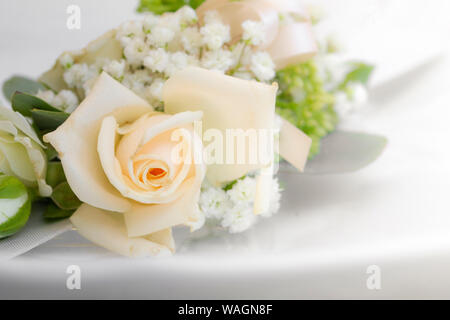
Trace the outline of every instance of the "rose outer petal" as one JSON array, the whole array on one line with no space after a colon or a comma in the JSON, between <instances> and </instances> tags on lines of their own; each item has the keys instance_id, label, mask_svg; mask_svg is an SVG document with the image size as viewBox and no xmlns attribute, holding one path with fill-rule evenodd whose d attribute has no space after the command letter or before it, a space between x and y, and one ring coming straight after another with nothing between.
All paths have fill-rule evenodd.
<instances>
[{"instance_id":1,"label":"rose outer petal","mask_svg":"<svg viewBox=\"0 0 450 320\"><path fill-rule=\"evenodd\" d=\"M144 100L106 74L102 73L88 96L63 124L55 131L44 136L44 140L52 144L58 152L69 184L71 188L81 201L101 209L117 212L124 212L131 209L131 204L111 184L104 173L97 151L97 141L102 119L111 114L113 115L118 123L132 122L144 114L153 111L152 107Z\"/></svg>"},{"instance_id":2,"label":"rose outer petal","mask_svg":"<svg viewBox=\"0 0 450 320\"><path fill-rule=\"evenodd\" d=\"M125 256L138 258L150 256L155 256L163 254L168 254L175 250L171 229L169 228L147 236L135 238L129 238L125 227L123 215L98 209L84 203L74 214L70 220L77 229L80 234L92 242L109 250Z\"/></svg>"}]
</instances>

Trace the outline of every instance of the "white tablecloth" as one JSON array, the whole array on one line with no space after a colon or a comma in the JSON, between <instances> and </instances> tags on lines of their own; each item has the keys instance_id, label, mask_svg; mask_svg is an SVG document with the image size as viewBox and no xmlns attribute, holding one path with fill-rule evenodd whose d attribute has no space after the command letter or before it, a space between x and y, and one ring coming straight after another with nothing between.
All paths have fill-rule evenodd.
<instances>
[{"instance_id":1,"label":"white tablecloth","mask_svg":"<svg viewBox=\"0 0 450 320\"><path fill-rule=\"evenodd\" d=\"M388 149L377 162L355 174L317 177L281 175L286 187L282 210L278 216L259 225L247 234L231 237L218 237L201 241L186 241L183 230L177 234L181 246L179 254L172 258L155 260L127 260L90 245L74 233L69 233L23 256L0 265L0 298L329 298L450 298L450 150L449 146L450 130L450 62L446 53L448 28L449 1L340 0L319 2L327 3L328 20L323 28L337 33L346 44L348 54L377 64L370 104L362 113L347 120L342 127L387 135L389 139ZM0 81L16 73L36 76L50 66L62 50L79 48L99 34L130 18L136 5L135 1L41 0L0 1ZM66 6L79 3L82 11L82 27L80 31L66 29ZM82 290L66 290L66 268L70 265L80 265L82 272ZM367 267L377 264L381 271L381 290L367 290Z\"/></svg>"}]
</instances>

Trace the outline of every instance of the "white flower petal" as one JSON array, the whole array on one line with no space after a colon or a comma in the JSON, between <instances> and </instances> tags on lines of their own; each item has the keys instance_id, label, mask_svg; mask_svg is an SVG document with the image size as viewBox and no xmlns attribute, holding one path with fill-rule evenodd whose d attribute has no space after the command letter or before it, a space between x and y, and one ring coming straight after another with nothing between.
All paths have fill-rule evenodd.
<instances>
[{"instance_id":1,"label":"white flower petal","mask_svg":"<svg viewBox=\"0 0 450 320\"><path fill-rule=\"evenodd\" d=\"M167 204L151 205L145 205L134 203L132 209L124 214L125 220L127 227L129 237L137 237L151 233L157 232L168 228L182 224L188 225L192 222L196 222L199 218L197 214L198 208L198 199L200 191L199 185L202 179L196 178L192 178L187 180L179 187L179 191L182 195L179 199Z\"/></svg>"},{"instance_id":2,"label":"white flower petal","mask_svg":"<svg viewBox=\"0 0 450 320\"><path fill-rule=\"evenodd\" d=\"M123 198L119 192L111 185L104 173L97 152L97 141L102 119L109 114L113 114L118 123L130 122L153 110L146 102L105 73L102 73L93 88L90 94L71 115L66 122L55 131L46 135L43 139L52 144L58 152L65 171L66 176L71 187L80 200L93 206L110 211L123 212L130 208L129 200Z\"/></svg>"},{"instance_id":3,"label":"white flower petal","mask_svg":"<svg viewBox=\"0 0 450 320\"><path fill-rule=\"evenodd\" d=\"M194 67L190 67L177 73L166 82L163 91L163 95L166 112L173 113L188 111L203 111L203 130L219 129L225 137L227 129L257 130L262 129L269 130L273 129L275 110L275 102L278 86L275 84L271 86L253 81L247 81L224 75L218 72L206 70ZM239 165L213 164L208 167L208 178L214 185L238 179L252 171L262 168L263 164L247 164Z\"/></svg>"},{"instance_id":4,"label":"white flower petal","mask_svg":"<svg viewBox=\"0 0 450 320\"><path fill-rule=\"evenodd\" d=\"M104 211L85 204L83 204L70 219L81 235L100 246L119 254L130 257L141 258L151 256L158 256L164 254L168 254L174 251L174 242L172 236L171 229L162 230L157 233L137 238L129 238L127 232L124 221L123 215Z\"/></svg>"},{"instance_id":5,"label":"white flower petal","mask_svg":"<svg viewBox=\"0 0 450 320\"><path fill-rule=\"evenodd\" d=\"M14 175L21 179L26 185L31 186L37 185L39 189L39 194L44 197L50 196L52 192L52 188L45 182L47 166L47 157L42 149L43 145L35 132L25 118L20 114L9 109L0 107L0 151L3 155L0 164L0 171L9 174Z\"/></svg>"}]
</instances>

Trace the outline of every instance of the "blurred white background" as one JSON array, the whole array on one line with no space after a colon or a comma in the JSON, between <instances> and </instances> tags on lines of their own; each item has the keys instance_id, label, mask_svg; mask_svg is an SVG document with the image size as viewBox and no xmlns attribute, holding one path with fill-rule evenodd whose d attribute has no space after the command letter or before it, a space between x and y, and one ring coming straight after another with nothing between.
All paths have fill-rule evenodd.
<instances>
[{"instance_id":1,"label":"blurred white background","mask_svg":"<svg viewBox=\"0 0 450 320\"><path fill-rule=\"evenodd\" d=\"M57 239L19 258L0 266L0 298L54 297L79 298L407 298L450 298L450 125L450 62L448 54L450 23L450 2L446 0L322 0L309 2L321 5L326 14L320 32L336 34L344 44L348 56L376 64L376 72L372 81L371 102L362 113L341 124L346 128L382 134L388 137L389 145L383 156L368 168L355 174L316 177L291 175L280 176L286 186L282 210L278 216L257 226L254 230L240 236L183 244L178 255L168 260L131 261L118 258L99 249L78 246L69 250L60 244L80 240L73 234L64 239ZM14 74L37 76L52 65L56 57L64 50L77 49L104 32L133 17L137 0L16 0L0 2L0 82ZM64 291L65 269L68 264L79 264L86 272L85 288L77 293ZM75 3L81 7L81 30L67 30L66 25L66 7ZM367 269L372 264L381 268L382 289L373 291L366 287Z\"/></svg>"}]
</instances>

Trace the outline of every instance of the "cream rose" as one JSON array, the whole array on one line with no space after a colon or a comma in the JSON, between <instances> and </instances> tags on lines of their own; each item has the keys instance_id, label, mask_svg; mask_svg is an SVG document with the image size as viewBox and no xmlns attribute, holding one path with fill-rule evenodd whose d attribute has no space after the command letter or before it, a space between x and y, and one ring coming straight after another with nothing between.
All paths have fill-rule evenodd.
<instances>
[{"instance_id":1,"label":"cream rose","mask_svg":"<svg viewBox=\"0 0 450 320\"><path fill-rule=\"evenodd\" d=\"M47 161L46 156L43 150L44 146L35 132L25 118L20 114L4 107L0 107L0 173L16 176L27 186L38 187L39 194L44 197L48 197L52 194L52 189L45 181L47 169Z\"/></svg>"},{"instance_id":2,"label":"cream rose","mask_svg":"<svg viewBox=\"0 0 450 320\"><path fill-rule=\"evenodd\" d=\"M95 243L123 255L137 257L152 255L175 250L170 228L179 225L194 225L199 218L198 201L201 184L205 175L205 167L198 161L194 161L195 154L201 151L201 141L194 131L193 122L202 119L202 112L183 112L172 115L155 112L151 106L146 102L105 73L102 73L91 92L64 124L55 131L46 135L43 139L52 144L58 152L69 184L76 195L84 203L70 219L81 234Z\"/></svg>"}]
</instances>

